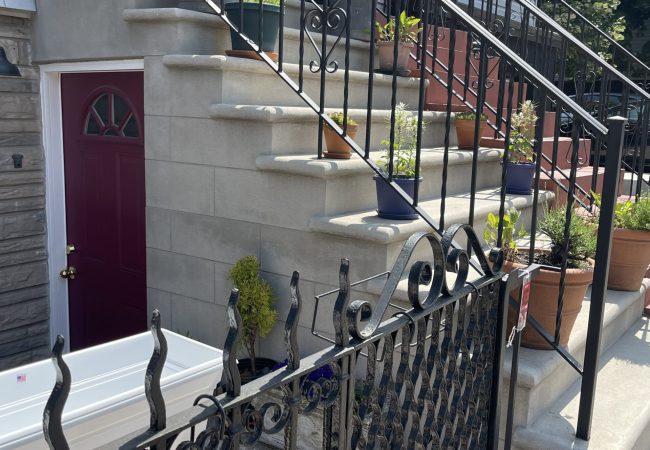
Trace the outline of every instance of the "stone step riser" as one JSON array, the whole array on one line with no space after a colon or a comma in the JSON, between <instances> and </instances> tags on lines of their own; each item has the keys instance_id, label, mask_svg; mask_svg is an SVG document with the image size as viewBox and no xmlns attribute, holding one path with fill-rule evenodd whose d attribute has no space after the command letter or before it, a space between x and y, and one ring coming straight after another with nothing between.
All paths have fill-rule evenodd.
<instances>
[{"instance_id":1,"label":"stone step riser","mask_svg":"<svg viewBox=\"0 0 650 450\"><path fill-rule=\"evenodd\" d=\"M156 71L152 76L167 89L172 90L183 86L186 91L182 105L165 105L161 98L160 108L173 108L180 106L176 114L194 117L205 117L211 104L219 103L276 105L287 106L305 106L305 102L271 69L261 62L235 58L200 56L170 55L164 57L158 67L154 67L155 63L151 57L149 68ZM326 76L324 107L343 108L343 72L338 70L337 74ZM358 72L350 77L348 103L350 108L367 108L367 78ZM374 83L373 108L390 109L392 92L390 80L386 77L378 76ZM418 85L417 80L401 79L398 84L397 101L412 105L418 105ZM304 91L314 102L318 102L320 97L320 76L311 74L308 67L304 69ZM297 66L285 66L285 71L291 70L289 76L297 83L298 77ZM157 111L145 111L155 115Z\"/></svg>"}]
</instances>

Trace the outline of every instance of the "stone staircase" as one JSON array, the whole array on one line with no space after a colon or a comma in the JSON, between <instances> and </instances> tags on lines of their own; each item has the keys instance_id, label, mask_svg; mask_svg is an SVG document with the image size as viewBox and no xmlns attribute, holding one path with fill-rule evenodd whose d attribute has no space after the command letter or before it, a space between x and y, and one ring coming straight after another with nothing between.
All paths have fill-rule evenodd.
<instances>
[{"instance_id":1,"label":"stone staircase","mask_svg":"<svg viewBox=\"0 0 650 450\"><path fill-rule=\"evenodd\" d=\"M151 45L145 58L145 101L147 205L147 259L156 276L148 276L148 309L158 307L169 322L165 326L174 330L197 329L193 337L214 345L222 345L226 331L227 272L236 259L249 253L259 257L265 277L272 285L276 294L278 317L287 317L290 275L295 268L301 270L301 291L307 312L311 310L314 295L338 287L338 266L341 257L349 257L352 281L389 270L404 241L413 233L431 229L423 220L397 222L377 218L372 170L355 154L349 161L316 159L318 116L262 62L223 56L230 43L229 31L217 16L178 8L127 9L122 13L134 36L146 36ZM566 396L575 391L577 375L555 352L522 349L517 395L515 443L521 448L558 448L543 429ZM445 112L427 111L422 160L421 206L434 218L439 218ZM639 322L643 293L609 293L602 350L619 350ZM468 220L472 152L456 150L452 137L449 160L445 225ZM480 148L474 225L480 237L487 213L499 211L500 148ZM365 141L368 51L366 42L351 41L350 116L361 124L356 142ZM371 145L373 160L380 155L380 141L386 138L385 122L389 114L391 77L376 74ZM285 72L296 81L298 75L298 30L285 30ZM311 314L302 314L299 330L301 353L310 354L328 344L311 335ZM327 77L325 106L342 109L343 70ZM270 357L283 358L283 327L279 324L264 341L260 352ZM418 78L399 78L397 99L413 106L418 105ZM586 300L569 346L578 357L584 349L588 304ZM506 196L506 207L514 206L523 212L524 224L530 225L533 196ZM316 330L330 335L332 302L323 301L316 318ZM354 287L356 296L372 299L382 287L381 279ZM305 67L305 90L311 98L318 98L320 74L313 74ZM640 414L634 424L638 440L647 432L648 414ZM539 203L552 201L555 193L541 192ZM296 17L294 2L288 2L287 17ZM314 55L306 53L305 63Z\"/></svg>"}]
</instances>

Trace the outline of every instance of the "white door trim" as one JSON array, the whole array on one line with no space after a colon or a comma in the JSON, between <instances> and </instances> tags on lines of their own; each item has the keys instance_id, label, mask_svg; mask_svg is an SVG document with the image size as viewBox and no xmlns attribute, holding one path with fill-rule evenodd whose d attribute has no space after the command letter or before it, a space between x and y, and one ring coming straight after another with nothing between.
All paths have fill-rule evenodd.
<instances>
[{"instance_id":1,"label":"white door trim","mask_svg":"<svg viewBox=\"0 0 650 450\"><path fill-rule=\"evenodd\" d=\"M50 316L50 343L54 342L58 333L69 338L69 317L67 281L59 277L60 270L66 266L67 258L65 250L66 242L65 184L64 171L61 93L60 77L61 73L114 71L144 71L144 59L133 60L96 61L46 64L40 66L40 83L43 137L42 138L45 160L45 179L46 189L45 204L47 228ZM66 339L65 351L69 351L69 339Z\"/></svg>"}]
</instances>

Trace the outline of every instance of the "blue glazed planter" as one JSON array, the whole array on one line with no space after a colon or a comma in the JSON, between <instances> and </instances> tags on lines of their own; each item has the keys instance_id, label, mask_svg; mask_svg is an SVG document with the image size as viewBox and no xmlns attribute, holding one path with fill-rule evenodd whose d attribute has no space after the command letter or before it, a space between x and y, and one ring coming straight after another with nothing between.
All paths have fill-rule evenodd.
<instances>
[{"instance_id":1,"label":"blue glazed planter","mask_svg":"<svg viewBox=\"0 0 650 450\"><path fill-rule=\"evenodd\" d=\"M528 195L532 194L532 183L535 172L536 163L517 164L508 162L506 181L506 193L520 195Z\"/></svg>"},{"instance_id":2,"label":"blue glazed planter","mask_svg":"<svg viewBox=\"0 0 650 450\"><path fill-rule=\"evenodd\" d=\"M419 216L404 200L401 196L394 191L381 177L376 175L374 178L376 182L376 186L378 210L378 216L382 218L396 220L413 220L418 218ZM415 178L394 178L394 181L408 194L412 197L414 196ZM422 177L420 177L420 182L422 181Z\"/></svg>"}]
</instances>

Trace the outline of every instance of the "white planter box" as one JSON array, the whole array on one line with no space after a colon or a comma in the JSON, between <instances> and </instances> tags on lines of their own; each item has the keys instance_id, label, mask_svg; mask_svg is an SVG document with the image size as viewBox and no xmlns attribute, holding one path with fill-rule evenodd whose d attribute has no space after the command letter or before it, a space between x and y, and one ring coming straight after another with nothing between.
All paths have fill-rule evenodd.
<instances>
[{"instance_id":1,"label":"white planter box","mask_svg":"<svg viewBox=\"0 0 650 450\"><path fill-rule=\"evenodd\" d=\"M145 371L153 350L153 340L150 331L126 338L64 355L64 360L71 370L72 386L63 413L64 432L72 449L91 449L149 425L149 407L144 394ZM47 448L42 432L42 420L43 410L55 382L55 369L50 359L0 372L0 449L40 449ZM168 353L161 379L161 385L168 416L191 407L195 397L202 393L211 393L222 375L222 351L163 329L168 345Z\"/></svg>"}]
</instances>

